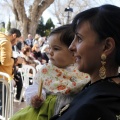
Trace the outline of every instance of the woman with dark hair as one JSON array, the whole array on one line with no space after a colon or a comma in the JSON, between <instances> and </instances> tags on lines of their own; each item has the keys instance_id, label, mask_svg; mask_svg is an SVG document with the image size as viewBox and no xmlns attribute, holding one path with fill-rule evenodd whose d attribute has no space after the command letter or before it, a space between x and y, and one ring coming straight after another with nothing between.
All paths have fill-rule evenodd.
<instances>
[{"instance_id":1,"label":"woman with dark hair","mask_svg":"<svg viewBox=\"0 0 120 120\"><path fill-rule=\"evenodd\" d=\"M69 48L74 54L79 71L84 72L90 74L91 80L76 97L71 103L67 109L60 112L59 116L55 116L52 120L107 120L120 120L120 75L118 72L118 68L120 65L120 8L116 6L112 5L101 5L103 6L92 8L90 9L82 12L76 15L72 23L75 34L75 37L72 43Z\"/></svg>"},{"instance_id":2,"label":"woman with dark hair","mask_svg":"<svg viewBox=\"0 0 120 120\"><path fill-rule=\"evenodd\" d=\"M23 61L22 66L25 65L29 65L35 68L36 70L36 66L39 64L34 61L35 60L31 55L31 47L30 46L26 46L22 48L22 53ZM33 84L33 81L31 77L29 77L29 85ZM32 68L30 71L31 76L33 73Z\"/></svg>"},{"instance_id":3,"label":"woman with dark hair","mask_svg":"<svg viewBox=\"0 0 120 120\"><path fill-rule=\"evenodd\" d=\"M40 49L40 47L38 43L35 43L32 48L32 52L31 50L32 55L35 59L36 60L37 60L41 62L42 62L42 55Z\"/></svg>"},{"instance_id":4,"label":"woman with dark hair","mask_svg":"<svg viewBox=\"0 0 120 120\"><path fill-rule=\"evenodd\" d=\"M36 67L37 64L36 64L34 60L35 60L31 55L31 47L30 46L26 46L22 48L22 55L23 59L24 59L22 64L24 65L25 64L30 65L34 67Z\"/></svg>"}]
</instances>

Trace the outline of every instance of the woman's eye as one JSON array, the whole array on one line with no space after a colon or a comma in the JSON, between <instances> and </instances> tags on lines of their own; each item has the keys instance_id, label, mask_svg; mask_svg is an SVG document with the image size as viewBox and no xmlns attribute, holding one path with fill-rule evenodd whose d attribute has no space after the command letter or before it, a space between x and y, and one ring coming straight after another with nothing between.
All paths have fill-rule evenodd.
<instances>
[{"instance_id":1,"label":"woman's eye","mask_svg":"<svg viewBox=\"0 0 120 120\"><path fill-rule=\"evenodd\" d=\"M54 48L54 50L60 50L58 48Z\"/></svg>"},{"instance_id":2,"label":"woman's eye","mask_svg":"<svg viewBox=\"0 0 120 120\"><path fill-rule=\"evenodd\" d=\"M83 41L82 40L81 37L77 36L78 41L79 43Z\"/></svg>"}]
</instances>

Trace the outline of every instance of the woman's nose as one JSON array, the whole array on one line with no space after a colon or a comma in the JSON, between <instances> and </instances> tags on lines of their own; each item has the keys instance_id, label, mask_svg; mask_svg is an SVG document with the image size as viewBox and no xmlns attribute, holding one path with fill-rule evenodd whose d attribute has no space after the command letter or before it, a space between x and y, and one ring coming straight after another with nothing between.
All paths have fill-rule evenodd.
<instances>
[{"instance_id":1,"label":"woman's nose","mask_svg":"<svg viewBox=\"0 0 120 120\"><path fill-rule=\"evenodd\" d=\"M75 51L75 47L74 40L69 47L69 49L72 53L73 52Z\"/></svg>"}]
</instances>

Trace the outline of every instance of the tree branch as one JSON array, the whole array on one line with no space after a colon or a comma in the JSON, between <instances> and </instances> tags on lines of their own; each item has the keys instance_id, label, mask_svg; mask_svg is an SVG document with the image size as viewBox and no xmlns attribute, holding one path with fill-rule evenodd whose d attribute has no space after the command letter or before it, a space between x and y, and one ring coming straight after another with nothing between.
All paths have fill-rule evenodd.
<instances>
[{"instance_id":1,"label":"tree branch","mask_svg":"<svg viewBox=\"0 0 120 120\"><path fill-rule=\"evenodd\" d=\"M39 19L44 10L50 6L50 4L51 4L55 1L53 0L35 0L33 3L33 5L29 7L29 12L30 14L29 19L30 17L31 21L35 21L35 19L37 23ZM37 11L37 12L36 13L36 11Z\"/></svg>"},{"instance_id":2,"label":"tree branch","mask_svg":"<svg viewBox=\"0 0 120 120\"><path fill-rule=\"evenodd\" d=\"M23 24L24 18L26 21L27 17L24 6L24 0L12 0L13 2L13 11L18 21L21 21Z\"/></svg>"}]
</instances>

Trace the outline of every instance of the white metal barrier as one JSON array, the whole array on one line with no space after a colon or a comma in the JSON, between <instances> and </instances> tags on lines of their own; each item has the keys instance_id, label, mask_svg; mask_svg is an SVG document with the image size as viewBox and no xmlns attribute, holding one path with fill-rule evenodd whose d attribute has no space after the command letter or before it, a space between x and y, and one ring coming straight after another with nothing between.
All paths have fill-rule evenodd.
<instances>
[{"instance_id":1,"label":"white metal barrier","mask_svg":"<svg viewBox=\"0 0 120 120\"><path fill-rule=\"evenodd\" d=\"M35 68L29 65L23 65L22 68L19 69L20 74L21 72L22 83L23 81L23 86L21 92L19 103L20 105L24 92L24 91L29 85L29 79L31 76L32 80L35 76L36 75L36 71ZM32 70L32 74L30 76L30 70Z\"/></svg>"},{"instance_id":2,"label":"white metal barrier","mask_svg":"<svg viewBox=\"0 0 120 120\"><path fill-rule=\"evenodd\" d=\"M1 72L0 73L0 81L1 85L2 89L1 87L2 91L2 101L1 99L2 105L1 107L2 111L2 115L0 115L0 120L9 120L7 119L13 115L13 90L12 92L13 88L12 83L10 79L11 79L9 75L7 73ZM6 79L7 79L11 82L8 83Z\"/></svg>"}]
</instances>

